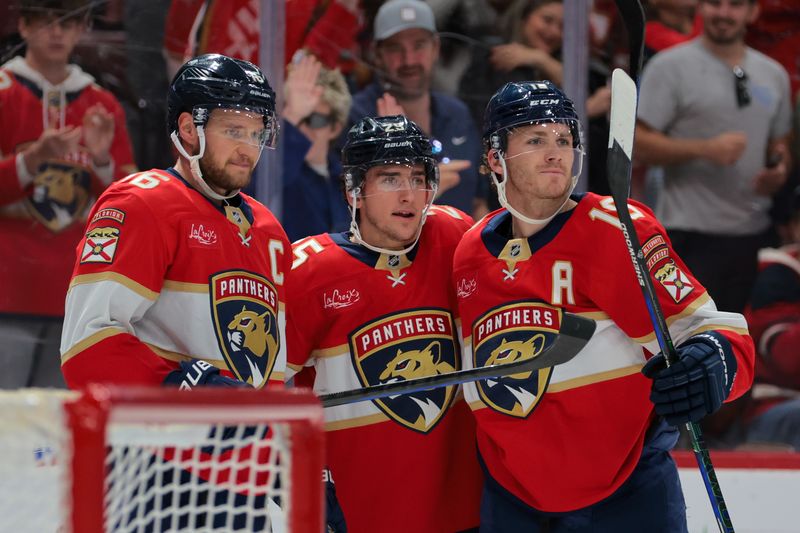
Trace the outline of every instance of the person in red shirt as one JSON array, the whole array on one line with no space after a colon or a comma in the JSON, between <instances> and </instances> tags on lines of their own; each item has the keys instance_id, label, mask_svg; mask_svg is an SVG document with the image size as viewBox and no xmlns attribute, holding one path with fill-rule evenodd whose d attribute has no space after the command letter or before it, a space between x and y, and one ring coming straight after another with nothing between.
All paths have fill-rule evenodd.
<instances>
[{"instance_id":1,"label":"person in red shirt","mask_svg":"<svg viewBox=\"0 0 800 533\"><path fill-rule=\"evenodd\" d=\"M800 187L794 191L790 220L787 226L789 238L787 244L779 248L766 248L759 251L759 272L754 286L752 299L745 312L757 349L755 381L745 415L745 442L752 444L770 444L790 446L795 451L800 451Z\"/></svg>"},{"instance_id":2,"label":"person in red shirt","mask_svg":"<svg viewBox=\"0 0 800 533\"><path fill-rule=\"evenodd\" d=\"M173 70L188 57L204 53L219 53L259 64L259 28L260 2L256 0L227 0L223 1L185 0L173 0L167 16L164 47L168 60L168 68ZM357 51L356 39L361 23L361 14L357 0L287 0L285 7L286 22L284 48L285 64L289 63L296 51L302 49L315 56L328 68L338 68L346 73L352 69Z\"/></svg>"},{"instance_id":3,"label":"person in red shirt","mask_svg":"<svg viewBox=\"0 0 800 533\"><path fill-rule=\"evenodd\" d=\"M121 105L112 94L96 85L93 78L76 65L68 63L70 55L87 28L88 4L85 0L22 0L19 4L19 31L26 44L25 56L13 58L0 67L0 279L4 280L0 286L0 388L31 386L63 386L58 357L65 298L73 262L74 247L82 236L82 227L94 199L110 184L135 170L130 142Z\"/></svg>"}]
</instances>

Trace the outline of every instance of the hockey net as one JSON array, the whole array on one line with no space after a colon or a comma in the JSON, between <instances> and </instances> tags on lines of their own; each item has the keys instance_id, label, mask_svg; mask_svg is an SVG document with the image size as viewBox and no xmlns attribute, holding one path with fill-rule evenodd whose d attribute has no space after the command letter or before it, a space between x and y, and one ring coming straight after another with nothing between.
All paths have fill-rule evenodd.
<instances>
[{"instance_id":1,"label":"hockey net","mask_svg":"<svg viewBox=\"0 0 800 533\"><path fill-rule=\"evenodd\" d=\"M323 525L321 469L323 465L322 407L311 393L296 389L270 391L210 389L185 392L174 389L127 389L93 386L82 392L27 390L0 393L0 519L3 531L79 533L167 531L271 531L275 533L319 533Z\"/></svg>"}]
</instances>

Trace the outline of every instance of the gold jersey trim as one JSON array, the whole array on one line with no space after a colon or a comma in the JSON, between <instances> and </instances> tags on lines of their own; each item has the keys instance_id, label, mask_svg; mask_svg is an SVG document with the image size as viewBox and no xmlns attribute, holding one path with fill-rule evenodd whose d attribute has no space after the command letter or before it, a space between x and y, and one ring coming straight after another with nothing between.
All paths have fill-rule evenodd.
<instances>
[{"instance_id":1,"label":"gold jersey trim","mask_svg":"<svg viewBox=\"0 0 800 533\"><path fill-rule=\"evenodd\" d=\"M69 290L78 285L96 283L106 281L110 281L118 283L129 289L146 299L154 301L158 298L159 292L153 291L145 287L139 283L121 274L114 272L104 272L100 273L79 275L72 279L69 286Z\"/></svg>"}]
</instances>

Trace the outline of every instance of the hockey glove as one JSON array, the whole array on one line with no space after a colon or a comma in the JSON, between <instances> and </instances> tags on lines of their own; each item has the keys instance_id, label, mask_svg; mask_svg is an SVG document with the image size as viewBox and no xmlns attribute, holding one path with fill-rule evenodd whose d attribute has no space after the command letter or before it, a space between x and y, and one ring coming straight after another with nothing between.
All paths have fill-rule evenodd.
<instances>
[{"instance_id":1,"label":"hockey glove","mask_svg":"<svg viewBox=\"0 0 800 533\"><path fill-rule=\"evenodd\" d=\"M737 363L729 342L721 335L714 331L693 336L677 349L677 361L667 368L664 356L660 353L652 358L644 365L642 372L645 376L653 380L650 397L655 407L656 413L664 417L667 422L674 426L689 422L697 422L705 416L714 412L721 406L730 393L737 369Z\"/></svg>"},{"instance_id":2,"label":"hockey glove","mask_svg":"<svg viewBox=\"0 0 800 533\"><path fill-rule=\"evenodd\" d=\"M347 533L347 528L343 512L337 500L334 482L330 470L325 467L322 474L322 479L325 486L326 496L326 521L327 525L326 530L327 533Z\"/></svg>"},{"instance_id":3,"label":"hockey glove","mask_svg":"<svg viewBox=\"0 0 800 533\"><path fill-rule=\"evenodd\" d=\"M172 385L177 386L182 390L191 390L196 387L203 386L249 387L246 383L220 375L219 369L215 367L206 361L193 359L188 361L180 361L180 368L169 373L163 383L167 385Z\"/></svg>"}]
</instances>

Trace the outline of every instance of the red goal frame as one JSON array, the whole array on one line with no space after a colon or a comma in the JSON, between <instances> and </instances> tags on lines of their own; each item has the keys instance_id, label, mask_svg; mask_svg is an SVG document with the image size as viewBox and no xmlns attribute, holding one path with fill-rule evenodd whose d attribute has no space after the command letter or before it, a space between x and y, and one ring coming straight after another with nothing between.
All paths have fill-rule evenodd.
<instances>
[{"instance_id":1,"label":"red goal frame","mask_svg":"<svg viewBox=\"0 0 800 533\"><path fill-rule=\"evenodd\" d=\"M291 501L288 523L291 533L317 533L323 529L323 493L322 476L324 449L323 411L319 401L310 390L297 388L261 390L228 388L210 388L188 391L166 388L135 387L131 388L89 385L77 399L64 402L66 418L72 437L70 504L67 517L74 533L104 533L104 514L106 430L110 422L181 422L237 424L278 423L290 426L290 453L293 458L289 497Z\"/></svg>"}]
</instances>

